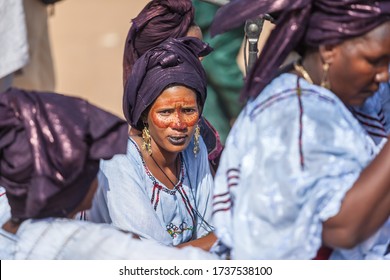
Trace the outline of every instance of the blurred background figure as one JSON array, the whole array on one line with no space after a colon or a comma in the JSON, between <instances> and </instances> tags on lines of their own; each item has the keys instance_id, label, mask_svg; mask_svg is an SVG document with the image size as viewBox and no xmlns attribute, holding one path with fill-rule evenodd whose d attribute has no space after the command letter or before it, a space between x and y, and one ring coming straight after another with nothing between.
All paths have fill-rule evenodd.
<instances>
[{"instance_id":1,"label":"blurred background figure","mask_svg":"<svg viewBox=\"0 0 390 280\"><path fill-rule=\"evenodd\" d=\"M116 0L115 3L103 0L61 1L55 4L55 16L42 15L42 7L41 0L25 0L25 7L32 6L36 13L42 16L32 15L40 19L41 25L45 25L44 20L47 16L48 37L51 45L51 52L55 76L55 80L51 79L57 92L71 92L84 98L118 115L122 115L122 96L123 92L122 73L123 46L131 21L150 0L143 0L132 1L124 0ZM4 7L6 3L11 2L15 3L20 2L20 7L23 1L0 0L0 6ZM25 45L25 60L19 68L23 67L27 62L29 48ZM15 86L24 86L22 83L24 79L22 74L17 80ZM1 44L1 56L6 45ZM239 57L239 64L242 68L242 57ZM202 21L196 13L197 20L203 25ZM0 23L0 29L3 31L4 25ZM0 21L4 22L4 17L1 17ZM22 26L14 23L14 27ZM266 25L262 34L266 33ZM29 66L22 71L27 72ZM0 64L4 64L3 59Z\"/></svg>"},{"instance_id":2,"label":"blurred background figure","mask_svg":"<svg viewBox=\"0 0 390 280\"><path fill-rule=\"evenodd\" d=\"M26 32L25 17L23 7L22 0L0 0L0 92L2 92L11 86L15 72L22 68L28 62L28 49Z\"/></svg>"},{"instance_id":3,"label":"blurred background figure","mask_svg":"<svg viewBox=\"0 0 390 280\"><path fill-rule=\"evenodd\" d=\"M206 71L208 80L208 95L203 114L213 125L219 133L222 142L224 143L231 128L242 107L239 101L239 96L243 83L243 74L237 62L237 57L240 52L241 47L244 36L244 27L243 25L235 29L211 38L209 28L215 14L219 7L216 5L198 0L193 0L193 4L195 8L195 21L202 30L204 41L209 43L213 47L215 51L206 57L203 61L203 65Z\"/></svg>"},{"instance_id":4,"label":"blurred background figure","mask_svg":"<svg viewBox=\"0 0 390 280\"><path fill-rule=\"evenodd\" d=\"M48 6L43 2L52 2L54 1L34 0L24 0L23 2L27 32L29 61L18 73L13 80L13 86L31 90L53 91L55 88L55 75L50 42L48 22ZM50 10L53 11L53 5Z\"/></svg>"},{"instance_id":5,"label":"blurred background figure","mask_svg":"<svg viewBox=\"0 0 390 280\"><path fill-rule=\"evenodd\" d=\"M123 47L132 19L136 17L150 0L139 0L135 1L123 0L110 1L102 0L84 0L82 1L61 1L55 4L55 15L48 18L49 35L54 64L55 80L55 87L57 92L71 92L84 98L118 115L122 115L122 98L123 92L122 71ZM268 21L266 21L261 35L269 35ZM242 51L237 61L242 70ZM260 37L259 48L260 50L264 41ZM35 2L39 0L26 0Z\"/></svg>"}]
</instances>

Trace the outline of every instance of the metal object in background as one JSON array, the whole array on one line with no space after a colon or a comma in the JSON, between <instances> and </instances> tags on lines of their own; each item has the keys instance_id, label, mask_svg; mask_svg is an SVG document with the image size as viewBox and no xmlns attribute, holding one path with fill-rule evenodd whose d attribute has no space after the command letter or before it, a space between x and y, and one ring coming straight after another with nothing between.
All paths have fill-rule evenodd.
<instances>
[{"instance_id":1,"label":"metal object in background","mask_svg":"<svg viewBox=\"0 0 390 280\"><path fill-rule=\"evenodd\" d=\"M244 54L246 74L251 70L255 63L258 57L258 43L261 33L263 29L264 21L267 20L274 24L275 19L268 14L265 15L257 17L258 18L246 20L245 27L245 31L246 39L248 42L249 47L248 54L248 60L246 57L246 43L245 46L245 50Z\"/></svg>"},{"instance_id":2,"label":"metal object in background","mask_svg":"<svg viewBox=\"0 0 390 280\"><path fill-rule=\"evenodd\" d=\"M269 15L270 14L266 14L254 19L250 19L246 21L245 25L245 29L246 39L248 41L249 47L248 56L248 60L246 54L246 43L244 51L245 69L247 75L248 73L255 63L258 57L258 47L257 47L260 35L262 31L265 19L273 23L275 22L274 18ZM229 3L229 0L200 0L200 1L222 6Z\"/></svg>"},{"instance_id":3,"label":"metal object in background","mask_svg":"<svg viewBox=\"0 0 390 280\"><path fill-rule=\"evenodd\" d=\"M264 20L263 18L257 18L255 19L251 19L246 21L244 29L245 29L245 32L249 47L248 52L248 58L246 65L246 75L254 65L257 59L258 55L258 43L261 32L263 28Z\"/></svg>"}]
</instances>

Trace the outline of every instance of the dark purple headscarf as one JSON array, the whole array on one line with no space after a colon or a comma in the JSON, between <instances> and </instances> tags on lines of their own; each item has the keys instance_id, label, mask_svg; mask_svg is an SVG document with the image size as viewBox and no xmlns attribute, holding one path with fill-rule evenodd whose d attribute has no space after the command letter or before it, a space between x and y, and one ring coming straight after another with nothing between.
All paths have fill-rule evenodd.
<instances>
[{"instance_id":1,"label":"dark purple headscarf","mask_svg":"<svg viewBox=\"0 0 390 280\"><path fill-rule=\"evenodd\" d=\"M123 108L124 114L129 124L133 127L139 129L143 128L140 118L143 112L149 107L168 85L175 84L179 84L195 90L197 94L199 103L203 108L207 93L206 87L207 80L205 72L198 57L204 56L211 52L212 48L207 44L197 38L187 37L178 39L170 38L158 46L149 50L135 62L132 73L125 86L125 90L123 100Z\"/></svg>"},{"instance_id":2,"label":"dark purple headscarf","mask_svg":"<svg viewBox=\"0 0 390 280\"><path fill-rule=\"evenodd\" d=\"M123 64L123 82L126 83L126 80L131 72L132 67L135 61L149 49L158 45L168 38L172 37L174 38L185 37L189 28L193 24L194 18L194 10L191 0L153 0L147 4L137 17L132 20L132 25L128 33L125 45Z\"/></svg>"},{"instance_id":3,"label":"dark purple headscarf","mask_svg":"<svg viewBox=\"0 0 390 280\"><path fill-rule=\"evenodd\" d=\"M108 159L118 153L126 153L128 127L125 121L90 104L83 99L50 93L29 92L11 88L7 92L0 94L0 185L5 187L13 218L19 219L53 217L65 217L75 210L84 198L97 174L101 158Z\"/></svg>"},{"instance_id":4,"label":"dark purple headscarf","mask_svg":"<svg viewBox=\"0 0 390 280\"><path fill-rule=\"evenodd\" d=\"M339 43L347 39L363 35L388 20L390 15L390 0L375 1L367 0L236 0L219 9L211 28L212 35L218 34L239 26L246 20L268 13L278 13L276 26L266 43L258 60L246 80L242 95L243 100L257 96L276 74L279 66L283 63L289 53L301 44L313 47L325 44Z\"/></svg>"}]
</instances>

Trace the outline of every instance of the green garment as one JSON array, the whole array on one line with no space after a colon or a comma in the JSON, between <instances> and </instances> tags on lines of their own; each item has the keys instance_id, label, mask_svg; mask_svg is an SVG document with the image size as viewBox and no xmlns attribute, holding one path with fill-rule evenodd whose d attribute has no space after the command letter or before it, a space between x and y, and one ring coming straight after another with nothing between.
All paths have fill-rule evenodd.
<instances>
[{"instance_id":1,"label":"green garment","mask_svg":"<svg viewBox=\"0 0 390 280\"><path fill-rule=\"evenodd\" d=\"M193 0L195 11L195 21L200 27L203 33L204 41L208 42L215 50L203 59L203 65L206 71L208 80L208 94L203 113L206 118L215 128L219 132L222 143L225 143L226 138L230 130L232 123L238 115L242 108L242 106L239 101L239 95L243 85L243 75L236 61L245 34L243 26L226 33L221 34L211 38L209 31L210 25L219 6L195 0Z\"/></svg>"}]
</instances>

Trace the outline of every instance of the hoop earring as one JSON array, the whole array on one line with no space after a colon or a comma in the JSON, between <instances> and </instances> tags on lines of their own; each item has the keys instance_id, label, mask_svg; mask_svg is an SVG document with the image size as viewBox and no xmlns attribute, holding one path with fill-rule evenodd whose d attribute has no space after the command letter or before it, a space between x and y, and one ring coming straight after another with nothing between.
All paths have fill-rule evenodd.
<instances>
[{"instance_id":1,"label":"hoop earring","mask_svg":"<svg viewBox=\"0 0 390 280\"><path fill-rule=\"evenodd\" d=\"M143 130L142 131L142 137L143 141L142 145L142 149L148 153L150 155L152 155L151 142L151 138L150 133L147 126L144 126Z\"/></svg>"},{"instance_id":2,"label":"hoop earring","mask_svg":"<svg viewBox=\"0 0 390 280\"><path fill-rule=\"evenodd\" d=\"M195 129L194 138L194 143L193 152L195 156L196 157L200 150L199 143L200 132L200 128L198 124L197 124Z\"/></svg>"},{"instance_id":3,"label":"hoop earring","mask_svg":"<svg viewBox=\"0 0 390 280\"><path fill-rule=\"evenodd\" d=\"M325 88L329 90L331 89L330 81L329 81L328 77L328 73L330 66L330 64L326 62L322 65L323 70L323 74L320 85Z\"/></svg>"}]
</instances>

